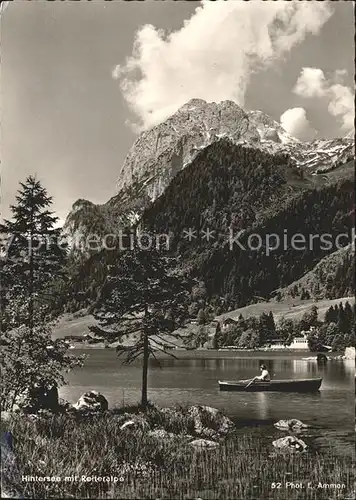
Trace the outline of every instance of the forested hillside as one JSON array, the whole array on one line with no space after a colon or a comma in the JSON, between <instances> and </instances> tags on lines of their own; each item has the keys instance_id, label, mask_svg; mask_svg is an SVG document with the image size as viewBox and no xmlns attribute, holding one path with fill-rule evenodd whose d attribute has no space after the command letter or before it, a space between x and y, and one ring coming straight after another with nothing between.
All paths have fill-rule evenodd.
<instances>
[{"instance_id":1,"label":"forested hillside","mask_svg":"<svg viewBox=\"0 0 356 500\"><path fill-rule=\"evenodd\" d=\"M274 295L277 300L300 297L303 300L324 298L329 299L337 297L343 297L352 296L354 292L355 264L355 252L354 245L349 245L338 250L320 260L312 270L305 274L302 278L282 289L277 290Z\"/></svg>"},{"instance_id":2,"label":"forested hillside","mask_svg":"<svg viewBox=\"0 0 356 500\"><path fill-rule=\"evenodd\" d=\"M179 265L202 284L201 298L214 315L278 295L277 291L291 285L313 269L317 264L339 249L335 238L345 232L338 244L346 246L350 241L353 222L353 173L348 164L325 175L309 175L295 165L288 155L266 153L254 148L235 145L227 139L222 139L201 151L190 165L177 174L162 196L146 209L138 223L128 227L148 231L152 234L170 234L169 254L178 257ZM117 260L120 248L114 250L103 250L90 256L77 256L68 263L71 282L65 302L61 307L68 311L74 311L92 304L106 278L109 266ZM336 259L336 267L324 278L333 284L319 287L318 298L338 298L350 294L353 286L351 259ZM311 293L299 283L292 293L306 299ZM305 236L304 245L292 245L293 235ZM258 238L263 242L259 249L250 249L259 243ZM186 232L190 228L193 232L190 239ZM206 237L207 230L211 231L209 242ZM281 244L275 249L277 236Z\"/></svg>"},{"instance_id":3,"label":"forested hillside","mask_svg":"<svg viewBox=\"0 0 356 500\"><path fill-rule=\"evenodd\" d=\"M341 178L312 176L307 178L301 170L296 169L286 156L269 155L256 150L233 145L227 141L221 141L203 150L192 164L179 174L161 197L144 214L141 225L151 231L172 234L172 250L179 254L184 265L189 267L193 275L205 282L208 297L223 297L225 309L236 308L247 304L259 297L268 297L271 292L295 281L313 268L322 258L336 250L335 238L341 233L349 234L351 239L353 203L353 180L351 176ZM268 251L265 244L259 250L243 250L229 238L244 229L244 233L239 239L240 244L246 249L249 236L257 233L265 243L266 235L277 234L282 242L278 249ZM208 242L198 237L188 241L183 232L189 228L196 230L198 235L209 229L215 231L214 237ZM305 235L306 250L292 248L290 238L296 234ZM328 246L319 238L322 234L329 242ZM350 240L346 237L340 243L348 244ZM309 245L310 234L316 236Z\"/></svg>"}]
</instances>

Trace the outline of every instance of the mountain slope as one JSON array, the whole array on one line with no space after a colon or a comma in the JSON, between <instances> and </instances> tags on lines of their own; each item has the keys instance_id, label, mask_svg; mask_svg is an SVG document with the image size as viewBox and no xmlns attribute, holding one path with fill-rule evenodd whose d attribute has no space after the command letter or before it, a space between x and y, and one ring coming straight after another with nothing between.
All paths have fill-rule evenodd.
<instances>
[{"instance_id":1,"label":"mountain slope","mask_svg":"<svg viewBox=\"0 0 356 500\"><path fill-rule=\"evenodd\" d=\"M263 312L268 314L271 310L276 324L279 324L282 319L296 321L300 321L305 313L310 311L311 307L316 305L318 308L318 317L320 321L323 321L327 310L332 306L339 305L341 301L344 305L347 301L352 305L355 301L355 297L351 294L350 296L342 297L335 299L323 299L316 301L311 299L302 301L298 298L292 299L284 299L279 302L270 301L253 304L233 310L216 317L217 320L221 322L228 318L231 318L237 320L240 314L245 318L255 317L258 318Z\"/></svg>"},{"instance_id":2,"label":"mountain slope","mask_svg":"<svg viewBox=\"0 0 356 500\"><path fill-rule=\"evenodd\" d=\"M290 297L294 298L303 295L306 297L315 299L323 298L351 296L354 292L355 260L355 250L354 245L348 245L321 259L314 268L298 280L292 283L285 288L276 291L273 295L278 296L279 300L286 299Z\"/></svg>"},{"instance_id":3,"label":"mountain slope","mask_svg":"<svg viewBox=\"0 0 356 500\"><path fill-rule=\"evenodd\" d=\"M202 151L193 162L177 175L163 195L143 213L142 226L157 234L166 233L171 234L171 247L180 257L182 263L194 275L205 282L210 297L223 297L228 307L238 307L253 301L255 296L268 297L273 290L290 284L312 269L319 260L336 250L335 239L339 233L351 234L353 203L353 173L347 169L347 176L339 178L331 172L322 177L305 174L295 166L287 155L271 155L258 149L235 145L227 140L221 140ZM331 242L330 249L325 250L320 239L309 248L310 235L330 234ZM302 251L291 246L290 238L299 232L304 235L306 246ZM269 250L268 239L272 237L272 247L277 236L281 243L277 249ZM248 244L250 238L260 239L262 243L257 250ZM189 227L196 232L190 243L184 236ZM237 245L229 235L236 235L240 230L244 231ZM214 231L214 237L208 242L203 240L207 230ZM287 244L283 244L287 236Z\"/></svg>"},{"instance_id":4,"label":"mountain slope","mask_svg":"<svg viewBox=\"0 0 356 500\"><path fill-rule=\"evenodd\" d=\"M79 235L83 240L94 233L98 238L134 227L170 235L170 251L179 257L180 265L207 286L207 300L224 310L243 306L269 296L274 291L295 283L314 269L320 261L336 251L335 238L340 233L350 233L352 225L354 178L353 163L354 141L346 138L303 143L290 136L277 122L261 111L245 111L230 101L217 104L193 99L166 121L141 135L136 141L122 166L117 193L105 204L97 205L85 200L78 200L67 218L64 230L74 242ZM105 277L113 252L98 254L85 247L85 259L79 259L78 276L82 276L73 286L74 308L89 306ZM319 243L302 251L291 248L288 234L302 233L306 239L311 235L330 233L333 243L326 252ZM335 297L351 287L349 274L344 268L338 275L339 285L330 290L321 285L321 295ZM246 251L233 238L240 230L244 233L237 239L246 248L251 238L260 238L262 243L258 249ZM266 239L272 235L282 242L287 235L287 246L271 249ZM189 228L194 232L189 242L185 231ZM204 238L209 230L215 232L208 242ZM305 283L311 284L314 279L311 274Z\"/></svg>"}]
</instances>

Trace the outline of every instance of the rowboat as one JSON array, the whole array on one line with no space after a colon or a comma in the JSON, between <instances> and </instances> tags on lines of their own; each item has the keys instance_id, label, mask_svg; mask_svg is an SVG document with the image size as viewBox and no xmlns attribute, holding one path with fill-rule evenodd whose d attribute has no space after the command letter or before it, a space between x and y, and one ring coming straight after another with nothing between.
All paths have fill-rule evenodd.
<instances>
[{"instance_id":1,"label":"rowboat","mask_svg":"<svg viewBox=\"0 0 356 500\"><path fill-rule=\"evenodd\" d=\"M309 379L298 379L262 381L256 381L249 385L250 380L228 381L218 381L220 387L220 391L228 391L243 392L241 391L254 392L268 391L277 392L315 392L319 390L322 382L322 378L313 378Z\"/></svg>"}]
</instances>

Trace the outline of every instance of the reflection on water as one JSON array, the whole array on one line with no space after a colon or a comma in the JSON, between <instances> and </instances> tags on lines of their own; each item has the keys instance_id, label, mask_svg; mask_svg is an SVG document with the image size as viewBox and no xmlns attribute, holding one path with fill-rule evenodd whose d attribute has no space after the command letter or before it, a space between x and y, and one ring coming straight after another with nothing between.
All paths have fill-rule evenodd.
<instances>
[{"instance_id":1,"label":"reflection on water","mask_svg":"<svg viewBox=\"0 0 356 500\"><path fill-rule=\"evenodd\" d=\"M258 420L271 420L276 414L276 406L284 407L284 413L289 416L283 418L299 418L292 415L298 413L299 415L303 412L304 415L311 410L315 409L317 412L317 406L320 402L321 397L322 397L320 392L309 394L276 393L258 392L256 395L256 412Z\"/></svg>"},{"instance_id":2,"label":"reflection on water","mask_svg":"<svg viewBox=\"0 0 356 500\"><path fill-rule=\"evenodd\" d=\"M257 393L258 395L258 401L259 415L259 419L263 420L267 420L270 418L269 415L269 407L268 409L269 404L267 394L263 392Z\"/></svg>"},{"instance_id":3,"label":"reflection on water","mask_svg":"<svg viewBox=\"0 0 356 500\"><path fill-rule=\"evenodd\" d=\"M198 371L202 373L210 372L226 374L225 379L244 379L259 374L259 367L262 363L266 364L272 378L279 379L292 379L312 377L323 377L324 382L341 384L347 386L353 381L355 374L355 364L353 360L331 360L324 364L318 364L315 360L293 359L281 359L275 358L271 359L261 358L239 358L217 358L181 359L175 360L171 358L160 360L160 364L166 369L186 369L195 373ZM150 366L154 369L159 368L159 363L153 359Z\"/></svg>"},{"instance_id":4,"label":"reflection on water","mask_svg":"<svg viewBox=\"0 0 356 500\"><path fill-rule=\"evenodd\" d=\"M306 367L305 365L306 361L298 359L294 359L296 360L292 360L293 366L293 371L298 374L305 373ZM308 362L307 369L309 374L314 375L316 375L318 371L318 364L315 362Z\"/></svg>"},{"instance_id":5,"label":"reflection on water","mask_svg":"<svg viewBox=\"0 0 356 500\"><path fill-rule=\"evenodd\" d=\"M256 421L268 423L281 419L297 418L310 424L316 424L332 432L352 433L354 429L354 382L355 366L352 360L334 360L320 366L314 361L302 360L308 354L292 355L281 355L266 353L244 353L191 351L177 353L180 358L176 360L166 356L160 359L162 370L155 361L150 362L149 381L149 399L161 406L172 406L176 404L206 404L223 410L237 422ZM129 366L123 364L118 360L114 351L109 349L97 350L89 350L89 356L84 367L75 369L69 376L69 385L61 389L61 396L73 402L84 392L95 389L103 393L109 401L110 407L137 403L140 398L141 376L141 365L140 360ZM234 392L219 392L217 380L248 379L259 373L259 365L264 362L268 367L272 377L279 379L291 379L313 377L323 377L320 393L308 394L267 392L263 393Z\"/></svg>"}]
</instances>

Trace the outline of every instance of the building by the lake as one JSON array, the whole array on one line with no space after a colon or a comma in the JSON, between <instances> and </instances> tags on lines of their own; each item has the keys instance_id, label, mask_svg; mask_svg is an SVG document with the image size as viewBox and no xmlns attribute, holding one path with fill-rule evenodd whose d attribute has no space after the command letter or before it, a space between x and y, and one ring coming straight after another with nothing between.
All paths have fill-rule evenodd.
<instances>
[{"instance_id":1,"label":"building by the lake","mask_svg":"<svg viewBox=\"0 0 356 500\"><path fill-rule=\"evenodd\" d=\"M273 350L286 349L305 350L309 350L307 336L310 332L311 331L306 332L302 331L300 336L298 336L294 337L292 343L286 346L284 342L279 339L272 340L270 343L269 348Z\"/></svg>"},{"instance_id":2,"label":"building by the lake","mask_svg":"<svg viewBox=\"0 0 356 500\"><path fill-rule=\"evenodd\" d=\"M294 349L307 350L309 349L307 338L306 336L303 336L299 337L294 337L293 342L288 346L290 349Z\"/></svg>"}]
</instances>

